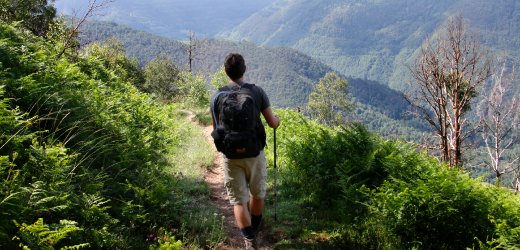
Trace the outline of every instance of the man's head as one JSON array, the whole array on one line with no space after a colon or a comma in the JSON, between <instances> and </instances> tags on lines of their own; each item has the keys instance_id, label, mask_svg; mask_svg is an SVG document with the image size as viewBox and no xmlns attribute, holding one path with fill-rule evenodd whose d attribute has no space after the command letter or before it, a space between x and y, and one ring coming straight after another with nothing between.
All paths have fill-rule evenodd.
<instances>
[{"instance_id":1,"label":"man's head","mask_svg":"<svg viewBox=\"0 0 520 250\"><path fill-rule=\"evenodd\" d=\"M244 74L246 70L246 67L244 59L241 54L235 53L231 53L226 57L224 66L226 74L227 74L230 79L234 81L238 80L243 77Z\"/></svg>"}]
</instances>

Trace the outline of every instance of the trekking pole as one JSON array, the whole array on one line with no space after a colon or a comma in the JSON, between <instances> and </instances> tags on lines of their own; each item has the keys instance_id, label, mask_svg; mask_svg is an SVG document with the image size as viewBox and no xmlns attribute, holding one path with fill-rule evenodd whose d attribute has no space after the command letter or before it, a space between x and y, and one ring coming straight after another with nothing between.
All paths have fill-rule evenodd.
<instances>
[{"instance_id":1,"label":"trekking pole","mask_svg":"<svg viewBox=\"0 0 520 250\"><path fill-rule=\"evenodd\" d=\"M274 220L277 221L277 195L276 184L277 180L276 176L277 168L277 153L276 134L276 128L273 129L274 145Z\"/></svg>"}]
</instances>

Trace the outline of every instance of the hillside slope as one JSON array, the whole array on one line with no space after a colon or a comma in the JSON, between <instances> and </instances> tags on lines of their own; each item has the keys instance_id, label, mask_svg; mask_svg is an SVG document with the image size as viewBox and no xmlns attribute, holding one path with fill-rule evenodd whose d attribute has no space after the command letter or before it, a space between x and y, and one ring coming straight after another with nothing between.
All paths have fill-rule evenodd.
<instances>
[{"instance_id":1,"label":"hillside slope","mask_svg":"<svg viewBox=\"0 0 520 250\"><path fill-rule=\"evenodd\" d=\"M387 84L393 88L404 89L410 78L407 67L413 62L413 55L428 37L452 14L461 13L466 17L472 30L482 39L482 43L496 51L505 51L518 66L520 42L520 2L513 0L486 1L482 0L442 0L433 2L426 0L397 0L385 1L371 0L367 1L349 0L295 0L291 1L279 0L253 15L230 32L220 34L221 37L237 40L246 40L264 45L292 47L320 60L329 66L348 76L378 81Z\"/></svg>"},{"instance_id":2,"label":"hillside slope","mask_svg":"<svg viewBox=\"0 0 520 250\"><path fill-rule=\"evenodd\" d=\"M163 246L184 245L178 238L186 242L186 248L201 249L222 241L221 221L213 216L215 210L206 201L210 198L202 179L204 157L195 157L197 151L205 153L211 150L210 144L182 154L188 143L205 142L201 135L193 132L198 130L182 116L178 107L162 104L137 90L121 60L113 60L108 53L78 53L73 57L61 56L62 44L56 40L35 36L17 24L9 25L0 20L0 177L0 249L155 249ZM173 240L160 242L164 234ZM183 228L182 232L173 228Z\"/></svg>"},{"instance_id":3,"label":"hillside slope","mask_svg":"<svg viewBox=\"0 0 520 250\"><path fill-rule=\"evenodd\" d=\"M217 71L222 64L225 57L229 52L237 52L243 54L248 64L247 81L259 84L267 90L273 98L278 107L292 107L303 106L307 101L307 97L315 83L328 72L334 70L329 67L308 56L293 49L281 47L274 48L259 46L249 42L233 42L220 40L208 39L198 41L195 59L193 65L195 71L206 75L210 75ZM94 21L87 24L82 31L82 42L103 41L111 37L115 37L123 42L129 56L134 57L143 65L161 54L165 54L173 59L176 65L182 69L186 69L187 61L186 44L175 40L153 35L149 33L133 29L126 26L108 22L100 22ZM396 98L400 96L399 92L392 90L376 82L371 82L358 79L350 79L351 91L360 102L386 109L392 103L396 104ZM388 103L380 103L387 99L394 99Z\"/></svg>"},{"instance_id":4,"label":"hillside slope","mask_svg":"<svg viewBox=\"0 0 520 250\"><path fill-rule=\"evenodd\" d=\"M222 64L225 57L229 52L238 52L244 55L249 68L245 80L262 86L271 98L273 105L277 107L305 107L307 98L313 87L331 68L293 49L281 47L273 48L258 46L249 42L234 42L209 39L211 40L200 40L198 44L198 54L193 65L194 70L207 76L217 71ZM178 67L185 69L187 64L186 44L112 23L95 21L88 23L82 30L82 41L103 41L110 37L115 37L124 43L129 56L137 58L142 66L159 55L166 55L172 58ZM361 121L374 122L379 125L384 124L400 123L398 119L403 119L403 113L407 110L408 106L402 97L400 92L393 90L382 84L372 81L350 78L350 92L357 102L370 107L361 109L352 119ZM378 130L377 126L371 129Z\"/></svg>"}]
</instances>

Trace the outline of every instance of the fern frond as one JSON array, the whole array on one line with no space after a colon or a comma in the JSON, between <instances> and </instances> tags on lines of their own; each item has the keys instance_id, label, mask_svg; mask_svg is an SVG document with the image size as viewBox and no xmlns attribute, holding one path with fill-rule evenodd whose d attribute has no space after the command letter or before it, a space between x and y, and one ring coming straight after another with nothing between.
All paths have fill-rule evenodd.
<instances>
[{"instance_id":1,"label":"fern frond","mask_svg":"<svg viewBox=\"0 0 520 250\"><path fill-rule=\"evenodd\" d=\"M68 237L71 233L83 230L77 226L77 222L69 220L60 220L59 224L48 225L44 223L43 218L39 218L35 223L28 225L24 223L20 225L15 222L19 229L19 232L17 236L13 237L13 240L21 241L20 242L19 246L25 249L35 248L42 249L54 249L58 242ZM61 247L61 249L82 249L91 245L87 243L83 243L72 246Z\"/></svg>"}]
</instances>

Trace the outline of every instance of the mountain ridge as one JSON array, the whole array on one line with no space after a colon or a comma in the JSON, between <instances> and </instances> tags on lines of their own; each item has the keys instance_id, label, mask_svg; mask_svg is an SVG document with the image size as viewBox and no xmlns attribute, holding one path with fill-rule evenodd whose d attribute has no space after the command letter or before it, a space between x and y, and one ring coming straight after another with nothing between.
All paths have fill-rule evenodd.
<instances>
[{"instance_id":1,"label":"mountain ridge","mask_svg":"<svg viewBox=\"0 0 520 250\"><path fill-rule=\"evenodd\" d=\"M202 38L212 38L236 41L246 41L270 47L291 47L322 62L329 67L349 77L376 81L401 91L407 90L413 81L409 68L413 66L414 60L424 42L434 34L450 15L462 13L468 21L471 30L492 52L508 59L512 65L520 65L520 2L513 0L499 0L490 2L486 0L442 0L434 2L427 0L391 0L387 1L375 0L253 0L241 5L235 0L224 0L216 4L210 0L193 1L181 0L165 1L153 0L145 4L136 0L129 0L124 3L116 2L102 12L107 13L102 19L107 19L158 35L186 40L190 31ZM56 5L62 13L70 12L74 6L80 6L81 0L57 0ZM520 91L520 86L515 86L515 92Z\"/></svg>"},{"instance_id":2,"label":"mountain ridge","mask_svg":"<svg viewBox=\"0 0 520 250\"><path fill-rule=\"evenodd\" d=\"M520 66L520 2L514 0L484 1L457 0L453 1L444 0L433 2L425 0L412 1L408 0L380 1L376 0L365 1L351 0L310 0L306 1L294 0L290 1L280 0L254 14L229 32L220 33L218 37L234 40L245 40L268 46L286 46L294 48L317 59L346 76L377 81L399 90L405 90L413 80L408 69L414 64L414 59L423 43L437 31L450 15L461 14L467 19L471 33L481 40L482 44L494 52L505 53L514 64Z\"/></svg>"},{"instance_id":3,"label":"mountain ridge","mask_svg":"<svg viewBox=\"0 0 520 250\"><path fill-rule=\"evenodd\" d=\"M259 46L249 42L237 42L209 39L198 40L198 46L202 51L193 63L193 68L195 72L208 76L217 71L221 66L226 55L231 52L243 53L248 65L248 70L245 76L245 80L262 86L271 98L274 106L293 108L306 106L307 98L313 87L327 72L333 71L333 69L294 49L288 48ZM186 69L187 56L185 51L187 44L185 43L139 31L126 26L108 22L93 21L87 23L82 32L82 40L103 41L114 36L123 42L129 55L138 59L139 63L143 65L160 55L168 55L178 67ZM377 82L351 78L347 78L350 84L349 91L356 99L356 101L367 105L375 105L371 110L380 114L364 114L355 118L364 121L375 119L395 120L406 119L403 115L408 106L401 93Z\"/></svg>"}]
</instances>

